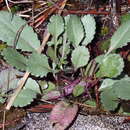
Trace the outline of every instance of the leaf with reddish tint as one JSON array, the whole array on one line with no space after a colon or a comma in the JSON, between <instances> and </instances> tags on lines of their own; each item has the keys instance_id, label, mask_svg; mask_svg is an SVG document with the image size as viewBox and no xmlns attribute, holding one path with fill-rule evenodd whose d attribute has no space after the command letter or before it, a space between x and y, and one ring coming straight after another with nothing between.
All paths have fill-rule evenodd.
<instances>
[{"instance_id":1,"label":"leaf with reddish tint","mask_svg":"<svg viewBox=\"0 0 130 130\"><path fill-rule=\"evenodd\" d=\"M70 104L63 101L61 101L57 103L54 107L52 111L50 116L50 120L54 126L56 130L63 130L67 128L71 123L74 119L75 118L78 111L78 106L76 105L70 105Z\"/></svg>"},{"instance_id":2,"label":"leaf with reddish tint","mask_svg":"<svg viewBox=\"0 0 130 130\"><path fill-rule=\"evenodd\" d=\"M59 98L61 95L59 91L53 90L55 91L51 91L46 94L42 96L42 100L50 100Z\"/></svg>"}]
</instances>

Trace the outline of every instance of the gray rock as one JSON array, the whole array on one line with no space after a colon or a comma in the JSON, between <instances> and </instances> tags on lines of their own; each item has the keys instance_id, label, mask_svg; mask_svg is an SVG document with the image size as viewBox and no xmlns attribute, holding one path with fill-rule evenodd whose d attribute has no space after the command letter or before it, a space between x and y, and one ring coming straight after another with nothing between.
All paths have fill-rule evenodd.
<instances>
[{"instance_id":1,"label":"gray rock","mask_svg":"<svg viewBox=\"0 0 130 130\"><path fill-rule=\"evenodd\" d=\"M75 121L70 128L66 129L69 130L130 130L130 123L124 124L122 124L122 121L125 119L122 117L110 117L102 115L100 116L95 116L87 115L89 116L78 115L77 119ZM49 113L28 113L27 117L26 117L22 120L21 124L20 124L15 128L11 128L8 130L54 130L49 121Z\"/></svg>"}]
</instances>

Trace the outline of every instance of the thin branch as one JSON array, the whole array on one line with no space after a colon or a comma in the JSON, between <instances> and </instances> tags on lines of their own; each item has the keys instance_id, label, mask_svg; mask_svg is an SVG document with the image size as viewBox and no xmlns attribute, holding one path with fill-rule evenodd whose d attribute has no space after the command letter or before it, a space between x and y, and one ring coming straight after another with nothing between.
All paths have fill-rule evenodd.
<instances>
[{"instance_id":1,"label":"thin branch","mask_svg":"<svg viewBox=\"0 0 130 130\"><path fill-rule=\"evenodd\" d=\"M9 6L8 0L5 0L6 5L9 12L11 12L11 10Z\"/></svg>"}]
</instances>

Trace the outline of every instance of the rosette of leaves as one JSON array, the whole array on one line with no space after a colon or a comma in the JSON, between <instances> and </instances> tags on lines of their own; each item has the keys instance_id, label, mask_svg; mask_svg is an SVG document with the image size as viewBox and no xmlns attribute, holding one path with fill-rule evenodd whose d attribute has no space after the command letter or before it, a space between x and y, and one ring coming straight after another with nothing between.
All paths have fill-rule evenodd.
<instances>
[{"instance_id":1,"label":"rosette of leaves","mask_svg":"<svg viewBox=\"0 0 130 130\"><path fill-rule=\"evenodd\" d=\"M54 62L58 64L59 64L60 68L64 68L60 65L64 65L68 63L67 59L67 55L69 55L72 51L71 60L75 68L76 69L77 69L86 65L87 65L90 56L89 53L88 49L86 47L78 45L81 43L82 45L82 41L82 40L86 38L87 41L86 42L88 41L88 43L91 42L94 36L95 32L95 21L93 17L89 15L85 16L87 17L82 18L82 22L80 18L80 17L73 15L66 17L64 19L60 16L59 15L55 15L50 18L50 21L48 25L48 30L52 35L52 40L47 43L52 43L51 44L51 45L49 44L49 46L47 50L47 54L51 59ZM62 43L62 45L60 41L61 46L58 47L59 43L58 40L61 39L61 36L63 40ZM75 48L73 51L70 47L70 43L72 43ZM90 32L88 36L88 32L90 31L87 30L90 25L91 27L91 34ZM89 25L88 26L85 24L89 24ZM87 45L85 44L83 44L83 45ZM69 40L70 42L67 41ZM65 20L65 24L64 22ZM88 23L92 23L90 24ZM54 48L53 46L54 44ZM59 56L59 60L58 58Z\"/></svg>"}]
</instances>

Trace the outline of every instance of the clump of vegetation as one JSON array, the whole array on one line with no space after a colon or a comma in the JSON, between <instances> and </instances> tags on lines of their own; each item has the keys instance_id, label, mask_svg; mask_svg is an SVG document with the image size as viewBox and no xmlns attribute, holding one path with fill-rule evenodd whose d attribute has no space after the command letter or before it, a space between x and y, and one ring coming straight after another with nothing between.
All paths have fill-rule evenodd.
<instances>
[{"instance_id":1,"label":"clump of vegetation","mask_svg":"<svg viewBox=\"0 0 130 130\"><path fill-rule=\"evenodd\" d=\"M28 26L26 22L18 16L14 15L12 20L10 13L5 11L0 11L0 38L6 45L1 50L1 56L8 64L12 66L5 69L0 73L0 103L7 103L6 109L8 109L12 106L17 107L24 107L32 103L38 101L51 102L53 105L53 101L55 98L57 103L53 108L50 119L53 123L62 124L62 126L57 125L56 127L61 127L65 129L69 125L76 115L80 106L77 101L91 108L97 108L94 110L100 112L105 111L109 112L112 111L119 114L129 114L122 106L122 101L126 101L130 100L130 77L126 75L123 71L125 67L124 60L116 50L125 46L130 40L129 36L130 34L130 21L128 20L122 23L121 25L113 35L109 41L109 45L102 55L93 56L90 48L89 48L96 33L96 22L93 16L87 15L80 17L74 15L70 15L63 17L59 15L52 15L47 26L48 31L44 38L42 45L38 39L37 34L33 31L32 27ZM59 101L61 99L65 101ZM66 116L67 113L70 116Z\"/></svg>"}]
</instances>

